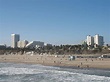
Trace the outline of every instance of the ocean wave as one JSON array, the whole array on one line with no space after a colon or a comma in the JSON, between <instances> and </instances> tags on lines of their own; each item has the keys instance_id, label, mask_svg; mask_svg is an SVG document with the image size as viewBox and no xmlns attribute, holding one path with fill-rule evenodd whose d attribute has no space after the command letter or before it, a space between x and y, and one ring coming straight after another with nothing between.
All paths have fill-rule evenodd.
<instances>
[{"instance_id":1,"label":"ocean wave","mask_svg":"<svg viewBox=\"0 0 110 82\"><path fill-rule=\"evenodd\" d=\"M7 64L7 65L4 63L5 64L4 67L2 63L2 68L0 65L0 82L110 82L110 77L104 76L105 75L101 76L94 74L95 75L86 74L82 73L84 72L76 72L79 71L77 70L79 69L75 69L76 70L78 71L76 71L75 72L74 69L67 70L66 69L66 68L53 67L49 66L35 65L19 64Z\"/></svg>"}]
</instances>

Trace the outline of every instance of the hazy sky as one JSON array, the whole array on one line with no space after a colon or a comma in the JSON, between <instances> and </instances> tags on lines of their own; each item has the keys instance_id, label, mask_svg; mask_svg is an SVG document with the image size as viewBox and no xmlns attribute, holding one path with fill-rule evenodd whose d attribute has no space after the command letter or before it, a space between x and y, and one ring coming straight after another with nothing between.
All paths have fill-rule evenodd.
<instances>
[{"instance_id":1,"label":"hazy sky","mask_svg":"<svg viewBox=\"0 0 110 82\"><path fill-rule=\"evenodd\" d=\"M25 40L25 39L29 41L35 40L39 41L43 41L48 43L57 44L76 44L81 43L82 40L86 39L87 34L88 35L92 35L93 37L96 33L97 34L104 36L104 39L106 43L110 43L110 0L0 0L0 44L4 44L5 43L9 45L10 45L11 39L11 34L14 33L20 34L21 38L21 40Z\"/></svg>"}]
</instances>

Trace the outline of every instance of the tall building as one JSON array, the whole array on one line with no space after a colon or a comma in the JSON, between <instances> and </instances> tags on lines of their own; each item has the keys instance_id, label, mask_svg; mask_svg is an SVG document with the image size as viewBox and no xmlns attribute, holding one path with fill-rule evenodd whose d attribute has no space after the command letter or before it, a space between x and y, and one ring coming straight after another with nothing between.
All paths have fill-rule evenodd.
<instances>
[{"instance_id":1,"label":"tall building","mask_svg":"<svg viewBox=\"0 0 110 82\"><path fill-rule=\"evenodd\" d=\"M94 44L94 37L93 37L89 35L88 37L87 35L87 45L91 45L92 47Z\"/></svg>"},{"instance_id":2,"label":"tall building","mask_svg":"<svg viewBox=\"0 0 110 82\"><path fill-rule=\"evenodd\" d=\"M20 35L16 34L11 34L11 47L13 48L17 48L18 47L17 44L20 39Z\"/></svg>"},{"instance_id":3,"label":"tall building","mask_svg":"<svg viewBox=\"0 0 110 82\"><path fill-rule=\"evenodd\" d=\"M18 41L18 42L17 45L18 43L18 48L25 48L28 43L28 41L26 40L22 40L24 41Z\"/></svg>"},{"instance_id":4,"label":"tall building","mask_svg":"<svg viewBox=\"0 0 110 82\"><path fill-rule=\"evenodd\" d=\"M104 44L104 41L103 36L95 35L94 38L94 44L101 46L105 45Z\"/></svg>"}]
</instances>

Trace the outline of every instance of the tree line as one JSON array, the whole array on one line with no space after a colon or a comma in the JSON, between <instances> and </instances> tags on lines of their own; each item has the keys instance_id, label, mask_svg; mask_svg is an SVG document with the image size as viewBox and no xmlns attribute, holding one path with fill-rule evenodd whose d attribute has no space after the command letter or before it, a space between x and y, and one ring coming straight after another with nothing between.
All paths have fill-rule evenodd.
<instances>
[{"instance_id":1,"label":"tree line","mask_svg":"<svg viewBox=\"0 0 110 82\"><path fill-rule=\"evenodd\" d=\"M14 54L19 53L20 54L24 54L24 53L33 51L34 53L41 54L45 53L48 54L52 54L63 55L67 54L65 55L76 54L105 54L110 53L110 49L109 51L110 47L109 46L105 47L106 46L100 46L94 47L86 45L82 45L84 44L80 45L62 45L56 46L58 45L48 46L40 47L31 49L29 48L0 48L0 54L8 54L6 55L13 53Z\"/></svg>"}]
</instances>

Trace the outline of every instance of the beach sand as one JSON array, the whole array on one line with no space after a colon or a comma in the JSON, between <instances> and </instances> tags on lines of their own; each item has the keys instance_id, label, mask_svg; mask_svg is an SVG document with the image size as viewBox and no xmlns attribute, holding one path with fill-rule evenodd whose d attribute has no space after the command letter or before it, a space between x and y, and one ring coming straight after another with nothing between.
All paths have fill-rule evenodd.
<instances>
[{"instance_id":1,"label":"beach sand","mask_svg":"<svg viewBox=\"0 0 110 82\"><path fill-rule=\"evenodd\" d=\"M39 64L49 66L60 66L67 67L71 67L75 68L73 67L80 68L85 68L89 69L89 68L104 69L110 69L110 58L77 58L74 60L69 61L71 60L69 60L68 55L57 55L59 56L53 55L37 55L39 54L33 55L29 55L23 54L25 55L0 55L0 61L1 63L5 62L12 63L20 63L35 64Z\"/></svg>"}]
</instances>

